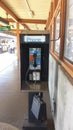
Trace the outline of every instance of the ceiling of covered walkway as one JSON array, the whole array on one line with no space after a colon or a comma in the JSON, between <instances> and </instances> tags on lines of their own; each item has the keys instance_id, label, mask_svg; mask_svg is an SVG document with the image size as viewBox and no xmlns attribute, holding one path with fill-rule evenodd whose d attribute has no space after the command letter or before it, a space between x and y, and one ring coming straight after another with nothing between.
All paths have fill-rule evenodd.
<instances>
[{"instance_id":1,"label":"ceiling of covered walkway","mask_svg":"<svg viewBox=\"0 0 73 130\"><path fill-rule=\"evenodd\" d=\"M20 29L36 30L44 30L45 28L48 17L49 10L50 6L51 0L0 0L0 17L1 17L9 21L9 24L13 30L14 29L16 28L16 22L19 22L20 24Z\"/></svg>"}]
</instances>

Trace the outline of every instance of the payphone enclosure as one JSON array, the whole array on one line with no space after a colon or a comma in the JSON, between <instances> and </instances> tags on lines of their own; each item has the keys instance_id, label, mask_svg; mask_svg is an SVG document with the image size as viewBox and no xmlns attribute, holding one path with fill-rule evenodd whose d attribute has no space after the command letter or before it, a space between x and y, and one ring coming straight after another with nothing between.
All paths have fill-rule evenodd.
<instances>
[{"instance_id":1,"label":"payphone enclosure","mask_svg":"<svg viewBox=\"0 0 73 130\"><path fill-rule=\"evenodd\" d=\"M48 78L49 78L48 74L49 64L49 38L50 40L49 32L47 31L38 31L34 30L36 31L24 31L24 32L20 34L20 69L21 85L21 89L24 90L31 90L38 89L36 90L42 89L46 89L46 87L44 88L43 86L48 83Z\"/></svg>"}]
</instances>

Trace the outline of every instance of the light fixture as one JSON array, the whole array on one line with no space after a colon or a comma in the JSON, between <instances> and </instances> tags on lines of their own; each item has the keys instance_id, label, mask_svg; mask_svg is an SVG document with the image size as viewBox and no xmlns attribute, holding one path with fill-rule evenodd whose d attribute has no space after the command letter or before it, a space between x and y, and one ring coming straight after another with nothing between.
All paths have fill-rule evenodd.
<instances>
[{"instance_id":1,"label":"light fixture","mask_svg":"<svg viewBox=\"0 0 73 130\"><path fill-rule=\"evenodd\" d=\"M0 24L5 25L9 25L9 21L8 21L5 19L1 17L0 18Z\"/></svg>"},{"instance_id":2,"label":"light fixture","mask_svg":"<svg viewBox=\"0 0 73 130\"><path fill-rule=\"evenodd\" d=\"M31 17L33 17L35 14L33 10L32 11L28 2L28 0L25 0L26 5L29 12L28 12Z\"/></svg>"},{"instance_id":3,"label":"light fixture","mask_svg":"<svg viewBox=\"0 0 73 130\"><path fill-rule=\"evenodd\" d=\"M37 30L39 30L38 26L37 25L36 23L35 25Z\"/></svg>"}]
</instances>

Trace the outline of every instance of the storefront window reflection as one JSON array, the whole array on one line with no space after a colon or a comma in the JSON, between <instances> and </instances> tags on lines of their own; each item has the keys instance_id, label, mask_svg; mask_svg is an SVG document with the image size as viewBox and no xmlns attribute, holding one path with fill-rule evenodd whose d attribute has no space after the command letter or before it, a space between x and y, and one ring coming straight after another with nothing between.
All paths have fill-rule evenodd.
<instances>
[{"instance_id":1,"label":"storefront window reflection","mask_svg":"<svg viewBox=\"0 0 73 130\"><path fill-rule=\"evenodd\" d=\"M59 36L60 32L60 12L59 12L56 18L55 23L55 50L58 54L60 50L60 40Z\"/></svg>"},{"instance_id":2,"label":"storefront window reflection","mask_svg":"<svg viewBox=\"0 0 73 130\"><path fill-rule=\"evenodd\" d=\"M66 29L65 36L65 40L64 53L64 57L73 63L73 0L67 0L67 4L66 13L66 24L65 29L66 27L65 31Z\"/></svg>"}]
</instances>

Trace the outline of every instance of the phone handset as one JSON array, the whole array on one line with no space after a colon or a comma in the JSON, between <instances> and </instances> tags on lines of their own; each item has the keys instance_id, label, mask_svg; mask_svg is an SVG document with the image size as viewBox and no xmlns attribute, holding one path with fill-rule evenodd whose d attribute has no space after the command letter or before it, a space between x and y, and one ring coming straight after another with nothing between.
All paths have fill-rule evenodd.
<instances>
[{"instance_id":1,"label":"phone handset","mask_svg":"<svg viewBox=\"0 0 73 130\"><path fill-rule=\"evenodd\" d=\"M33 55L33 67L36 67L37 66L36 57L37 59L37 54L35 52Z\"/></svg>"}]
</instances>

